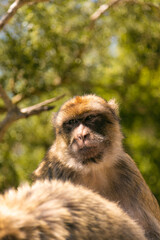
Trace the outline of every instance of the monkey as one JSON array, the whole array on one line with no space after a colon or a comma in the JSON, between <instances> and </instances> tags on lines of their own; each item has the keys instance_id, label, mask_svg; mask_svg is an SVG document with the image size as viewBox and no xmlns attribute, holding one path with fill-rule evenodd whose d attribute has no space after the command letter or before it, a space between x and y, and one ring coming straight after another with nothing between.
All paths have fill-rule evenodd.
<instances>
[{"instance_id":1,"label":"monkey","mask_svg":"<svg viewBox=\"0 0 160 240\"><path fill-rule=\"evenodd\" d=\"M122 143L123 137L120 124L119 109L118 105L114 99L108 101L98 96L91 94L87 95L74 97L63 104L60 109L55 115L53 122L56 137L54 142L48 151L45 157L33 174L33 179L60 179L63 181L70 181L77 185L82 185L93 190L109 200L114 202L118 202L120 206L131 218L135 219L144 230L148 240L160 240L160 211L158 203L156 199L153 195L132 158L124 151Z\"/></svg>"},{"instance_id":2,"label":"monkey","mask_svg":"<svg viewBox=\"0 0 160 240\"><path fill-rule=\"evenodd\" d=\"M31 186L26 184L19 187L18 190L11 189L3 195L0 196L0 240L82 240L95 240L99 239L104 240L146 240L143 229L133 220L115 203L113 203L88 189L81 186L75 186L71 183L54 180L51 181L45 180L36 182Z\"/></svg>"}]
</instances>

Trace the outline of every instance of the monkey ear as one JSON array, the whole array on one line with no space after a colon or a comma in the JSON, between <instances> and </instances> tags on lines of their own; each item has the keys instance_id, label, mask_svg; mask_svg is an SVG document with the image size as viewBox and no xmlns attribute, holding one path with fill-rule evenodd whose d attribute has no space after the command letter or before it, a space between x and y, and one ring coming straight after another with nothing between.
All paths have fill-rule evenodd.
<instances>
[{"instance_id":1,"label":"monkey ear","mask_svg":"<svg viewBox=\"0 0 160 240\"><path fill-rule=\"evenodd\" d=\"M111 108L115 113L118 117L119 115L119 108L118 104L115 99L112 99L108 101L108 103Z\"/></svg>"}]
</instances>

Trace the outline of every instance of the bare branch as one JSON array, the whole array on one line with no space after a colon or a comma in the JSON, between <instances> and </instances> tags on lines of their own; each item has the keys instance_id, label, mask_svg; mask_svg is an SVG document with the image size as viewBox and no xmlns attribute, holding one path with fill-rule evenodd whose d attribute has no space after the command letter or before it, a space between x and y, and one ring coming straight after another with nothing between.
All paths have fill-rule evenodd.
<instances>
[{"instance_id":1,"label":"bare branch","mask_svg":"<svg viewBox=\"0 0 160 240\"><path fill-rule=\"evenodd\" d=\"M0 29L2 29L8 22L15 14L17 11L22 5L20 0L16 0L9 8L7 12L2 18L0 21Z\"/></svg>"},{"instance_id":2,"label":"bare branch","mask_svg":"<svg viewBox=\"0 0 160 240\"><path fill-rule=\"evenodd\" d=\"M0 21L0 30L3 29L3 28L14 15L15 15L19 8L26 4L32 4L42 2L46 2L50 0L15 0L11 6L9 8L7 12L2 18Z\"/></svg>"},{"instance_id":3,"label":"bare branch","mask_svg":"<svg viewBox=\"0 0 160 240\"><path fill-rule=\"evenodd\" d=\"M21 109L21 112L25 114L25 113L32 114L32 112L41 110L42 108L43 110L43 107L60 99L64 97L65 96L63 93L63 95L53 98L46 100L38 104L25 108Z\"/></svg>"},{"instance_id":4,"label":"bare branch","mask_svg":"<svg viewBox=\"0 0 160 240\"><path fill-rule=\"evenodd\" d=\"M3 121L0 122L0 142L3 138L5 133L11 124L16 121L20 119L27 118L33 115L36 115L42 113L40 112L48 111L54 108L54 106L45 106L51 103L55 102L60 99L64 97L65 96L63 93L63 95L53 98L47 100L40 103L26 108L20 109L14 104L11 101L12 108L9 108L6 116ZM8 97L5 92L5 97L7 96ZM6 92L4 90L2 91Z\"/></svg>"},{"instance_id":5,"label":"bare branch","mask_svg":"<svg viewBox=\"0 0 160 240\"><path fill-rule=\"evenodd\" d=\"M149 2L144 2L137 0L114 0L110 2L111 3L101 5L90 17L91 21L91 27L93 27L95 21L99 19L106 11L115 6L121 3L135 3L139 5L145 6L152 7L158 10L159 12L160 10L160 6L158 4Z\"/></svg>"},{"instance_id":6,"label":"bare branch","mask_svg":"<svg viewBox=\"0 0 160 240\"><path fill-rule=\"evenodd\" d=\"M3 100L7 109L9 110L13 108L14 106L12 103L12 102L6 93L1 84L0 85L0 96Z\"/></svg>"},{"instance_id":7,"label":"bare branch","mask_svg":"<svg viewBox=\"0 0 160 240\"><path fill-rule=\"evenodd\" d=\"M42 106L40 107L31 109L33 108L31 107L30 106L28 110L26 107L25 112L21 111L22 115L21 119L22 118L27 118L31 116L40 114L42 112L51 110L55 108L55 106ZM22 110L24 110L23 108Z\"/></svg>"},{"instance_id":8,"label":"bare branch","mask_svg":"<svg viewBox=\"0 0 160 240\"><path fill-rule=\"evenodd\" d=\"M110 3L101 5L91 16L91 18L90 16L91 21L95 21L103 14L110 8L114 6L123 1L125 0L115 0L111 2Z\"/></svg>"},{"instance_id":9,"label":"bare branch","mask_svg":"<svg viewBox=\"0 0 160 240\"><path fill-rule=\"evenodd\" d=\"M11 124L18 119L20 118L17 116L20 116L20 112L18 108L13 109L15 110L9 110L6 116L2 122L0 122L0 141L2 140L5 133Z\"/></svg>"},{"instance_id":10,"label":"bare branch","mask_svg":"<svg viewBox=\"0 0 160 240\"><path fill-rule=\"evenodd\" d=\"M21 93L18 94L14 96L13 95L12 102L14 104L16 104L20 102L23 98L23 94Z\"/></svg>"}]
</instances>

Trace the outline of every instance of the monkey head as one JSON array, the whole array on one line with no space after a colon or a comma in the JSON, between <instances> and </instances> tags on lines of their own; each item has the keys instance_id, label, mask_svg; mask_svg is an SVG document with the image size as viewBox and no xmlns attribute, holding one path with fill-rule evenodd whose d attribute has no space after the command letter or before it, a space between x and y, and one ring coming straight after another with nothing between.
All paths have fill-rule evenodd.
<instances>
[{"instance_id":1,"label":"monkey head","mask_svg":"<svg viewBox=\"0 0 160 240\"><path fill-rule=\"evenodd\" d=\"M63 145L64 147L63 157L66 153L71 157L68 159L76 159L81 165L85 164L94 163L98 163L103 160L105 154L105 160L106 162L106 157L113 156L113 150L115 154L121 149L121 145L122 135L120 129L118 114L118 106L114 100L106 101L100 97L93 95L87 95L83 96L78 96L66 102L60 109L54 118L54 125L56 132L56 140L57 146L60 146L61 150L59 151L63 151Z\"/></svg>"}]
</instances>

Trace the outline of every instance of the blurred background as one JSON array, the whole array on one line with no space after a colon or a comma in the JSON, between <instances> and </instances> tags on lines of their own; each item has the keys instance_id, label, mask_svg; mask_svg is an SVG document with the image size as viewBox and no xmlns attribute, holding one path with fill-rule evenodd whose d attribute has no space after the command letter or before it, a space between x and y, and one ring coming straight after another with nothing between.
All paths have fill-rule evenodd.
<instances>
[{"instance_id":1,"label":"blurred background","mask_svg":"<svg viewBox=\"0 0 160 240\"><path fill-rule=\"evenodd\" d=\"M77 1L71 0L53 0L49 2L23 6L0 33L0 83L11 98L18 97L17 103L19 107L26 107L64 93L65 97L54 104L56 108L52 111L44 112L39 115L17 121L9 128L0 144L0 191L12 186L16 186L25 180L30 181L30 175L42 160L45 153L54 140L52 121L53 112L57 111L61 104L72 96L90 93L94 93L106 99L114 98L119 102L122 130L125 136L124 143L125 148L135 161L152 191L160 202L160 6L157 0L123 2L110 8L94 21L91 17L101 5L108 2L100 0L81 0ZM0 16L4 15L12 1L0 0ZM3 102L0 98L0 121L5 117L6 110Z\"/></svg>"}]
</instances>

